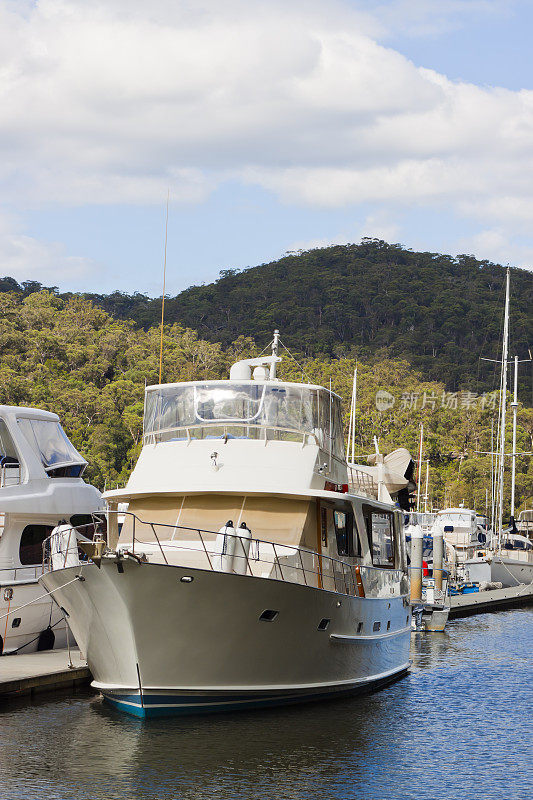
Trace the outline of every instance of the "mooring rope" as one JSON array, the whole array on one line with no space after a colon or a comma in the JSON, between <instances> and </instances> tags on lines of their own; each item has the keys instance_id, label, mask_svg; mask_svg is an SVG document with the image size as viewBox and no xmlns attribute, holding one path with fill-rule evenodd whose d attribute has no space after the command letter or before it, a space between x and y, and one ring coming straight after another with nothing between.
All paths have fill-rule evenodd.
<instances>
[{"instance_id":1,"label":"mooring rope","mask_svg":"<svg viewBox=\"0 0 533 800\"><path fill-rule=\"evenodd\" d=\"M50 596L61 589L62 589L76 581L82 579L81 571L75 578L60 586L50 591L19 607L15 609L11 610L6 614L0 616L0 620L1 620L14 614L20 610L31 605L36 602Z\"/></svg>"}]
</instances>

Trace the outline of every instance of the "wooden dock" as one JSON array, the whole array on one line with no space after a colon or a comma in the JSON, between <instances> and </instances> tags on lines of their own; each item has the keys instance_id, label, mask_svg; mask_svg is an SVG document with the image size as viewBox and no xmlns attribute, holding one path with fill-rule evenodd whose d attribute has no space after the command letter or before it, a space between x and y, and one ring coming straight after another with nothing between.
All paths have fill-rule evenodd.
<instances>
[{"instance_id":1,"label":"wooden dock","mask_svg":"<svg viewBox=\"0 0 533 800\"><path fill-rule=\"evenodd\" d=\"M533 583L531 584L521 584L517 586L451 596L449 617L454 618L519 606L527 604L533 604Z\"/></svg>"},{"instance_id":2,"label":"wooden dock","mask_svg":"<svg viewBox=\"0 0 533 800\"><path fill-rule=\"evenodd\" d=\"M91 679L91 674L85 661L81 659L79 650L71 648L72 667L69 666L69 655L67 649L61 649L21 655L4 656L0 657L0 700L27 696L31 697L39 693L68 690L89 683Z\"/></svg>"}]
</instances>

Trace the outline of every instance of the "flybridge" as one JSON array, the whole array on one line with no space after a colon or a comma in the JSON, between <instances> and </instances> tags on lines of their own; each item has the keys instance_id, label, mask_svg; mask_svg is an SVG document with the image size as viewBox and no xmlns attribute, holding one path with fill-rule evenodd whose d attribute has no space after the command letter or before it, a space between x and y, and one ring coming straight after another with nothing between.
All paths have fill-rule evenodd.
<instances>
[{"instance_id":1,"label":"flybridge","mask_svg":"<svg viewBox=\"0 0 533 800\"><path fill-rule=\"evenodd\" d=\"M344 461L341 398L320 386L278 381L275 366L282 360L277 354L277 331L274 338L272 355L236 362L231 368L229 380L182 383L147 387L145 401L144 438L145 444L193 439L227 439L232 438L295 441L310 440L335 457Z\"/></svg>"},{"instance_id":2,"label":"flybridge","mask_svg":"<svg viewBox=\"0 0 533 800\"><path fill-rule=\"evenodd\" d=\"M321 387L279 382L272 383L221 381L211 381L166 386L150 387L146 390L144 435L146 444L164 441L175 441L180 438L205 438L282 439L288 441L302 441L302 435L313 437L321 448L329 452L331 443L332 455L344 461L344 448L340 399Z\"/></svg>"}]
</instances>

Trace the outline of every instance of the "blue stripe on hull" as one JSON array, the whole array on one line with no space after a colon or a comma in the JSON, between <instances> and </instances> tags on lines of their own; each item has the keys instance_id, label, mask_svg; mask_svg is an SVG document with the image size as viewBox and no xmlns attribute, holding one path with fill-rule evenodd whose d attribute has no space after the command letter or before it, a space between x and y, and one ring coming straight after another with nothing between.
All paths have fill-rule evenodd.
<instances>
[{"instance_id":1,"label":"blue stripe on hull","mask_svg":"<svg viewBox=\"0 0 533 800\"><path fill-rule=\"evenodd\" d=\"M326 692L287 694L266 697L245 695L226 697L211 695L200 697L143 693L142 703L139 694L111 695L104 693L105 700L120 711L141 718L228 712L330 699L372 691L395 681L405 675L408 669L403 667L399 672L389 676L363 685L359 684L348 688L336 689Z\"/></svg>"}]
</instances>

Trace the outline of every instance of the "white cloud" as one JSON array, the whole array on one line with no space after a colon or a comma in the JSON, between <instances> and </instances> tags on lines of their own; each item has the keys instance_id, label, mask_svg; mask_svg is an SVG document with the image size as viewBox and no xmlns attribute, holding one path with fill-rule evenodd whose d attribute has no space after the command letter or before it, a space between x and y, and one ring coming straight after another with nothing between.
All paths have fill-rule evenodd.
<instances>
[{"instance_id":1,"label":"white cloud","mask_svg":"<svg viewBox=\"0 0 533 800\"><path fill-rule=\"evenodd\" d=\"M469 237L464 237L455 242L455 252L475 255L478 259L486 259L497 263L517 265L533 270L533 243L529 243L513 236L509 231L501 227L492 229L485 229Z\"/></svg>"},{"instance_id":2,"label":"white cloud","mask_svg":"<svg viewBox=\"0 0 533 800\"><path fill-rule=\"evenodd\" d=\"M475 218L488 214L494 228L510 236L528 222L533 204L533 188L528 178L533 166L533 93L457 83L431 70L420 68L394 50L380 44L399 18L425 32L476 13L507 13L517 2L474 0L350 2L342 0L156 0L44 0L19 2L0 6L0 201L21 209L45 204L160 203L170 184L174 200L198 204L222 181L239 180L272 190L286 202L333 208L372 201L383 204L386 215L408 206L432 205ZM14 265L25 247L51 248L14 233L6 256Z\"/></svg>"},{"instance_id":3,"label":"white cloud","mask_svg":"<svg viewBox=\"0 0 533 800\"><path fill-rule=\"evenodd\" d=\"M20 281L31 280L37 281L45 285L54 285L58 282L66 282L73 287L82 283L88 275L97 276L103 268L89 259L69 255L62 243L41 241L25 234L19 222L11 216L3 214L0 218L0 275L14 278Z\"/></svg>"}]
</instances>

